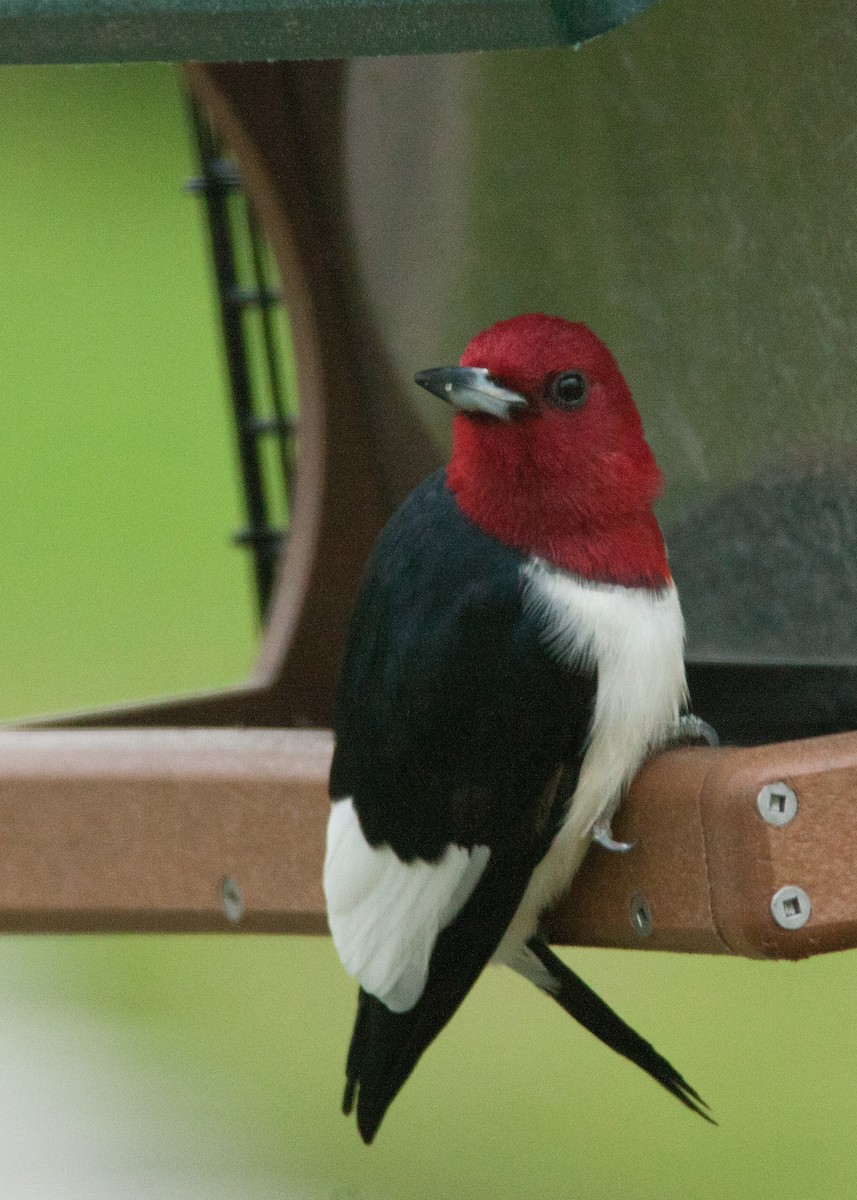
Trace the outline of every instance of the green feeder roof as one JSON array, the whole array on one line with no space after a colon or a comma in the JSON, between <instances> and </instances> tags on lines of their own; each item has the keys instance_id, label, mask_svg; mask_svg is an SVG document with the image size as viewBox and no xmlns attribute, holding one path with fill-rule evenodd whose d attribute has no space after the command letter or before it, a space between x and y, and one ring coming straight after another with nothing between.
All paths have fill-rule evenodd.
<instances>
[{"instance_id":1,"label":"green feeder roof","mask_svg":"<svg viewBox=\"0 0 857 1200\"><path fill-rule=\"evenodd\" d=\"M0 64L147 61L209 61L323 59L368 55L431 53L575 44L604 32L646 8L653 0L493 0L0 0Z\"/></svg>"}]
</instances>

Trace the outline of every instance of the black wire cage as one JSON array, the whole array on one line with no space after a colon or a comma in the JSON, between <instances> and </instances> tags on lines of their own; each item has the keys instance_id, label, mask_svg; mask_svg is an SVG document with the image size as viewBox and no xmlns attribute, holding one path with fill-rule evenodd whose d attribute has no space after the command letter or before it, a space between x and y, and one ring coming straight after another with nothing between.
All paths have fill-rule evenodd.
<instances>
[{"instance_id":1,"label":"black wire cage","mask_svg":"<svg viewBox=\"0 0 857 1200\"><path fill-rule=\"evenodd\" d=\"M260 618L264 619L272 595L277 563L288 534L288 515L293 498L297 427L297 403L294 387L287 384L284 339L287 320L273 260L251 204L244 191L237 165L225 154L223 144L197 103L187 98L200 173L187 184L188 191L203 198L217 296L224 352L244 498L246 525L234 534L235 543L251 551Z\"/></svg>"}]
</instances>

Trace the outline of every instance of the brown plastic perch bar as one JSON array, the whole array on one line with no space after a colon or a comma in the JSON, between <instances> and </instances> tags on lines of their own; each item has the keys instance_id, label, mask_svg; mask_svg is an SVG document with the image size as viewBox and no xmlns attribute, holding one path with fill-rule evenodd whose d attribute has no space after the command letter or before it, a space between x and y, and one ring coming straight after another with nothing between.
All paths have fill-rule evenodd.
<instances>
[{"instance_id":1,"label":"brown plastic perch bar","mask_svg":"<svg viewBox=\"0 0 857 1200\"><path fill-rule=\"evenodd\" d=\"M330 735L317 731L197 730L0 732L0 931L211 931L222 930L321 933L326 930L320 881L327 810L326 781L331 749ZM565 943L793 958L857 945L857 733L751 749L683 749L660 755L642 769L614 830L638 844L628 855L609 854L594 846L576 883L549 921L552 940ZM772 917L771 898L784 886L800 887L811 903L811 917L801 928L782 929ZM788 824L776 826L763 819L756 799L764 784L786 784L797 797L797 813ZM800 922L806 900L791 900L791 920ZM782 805L783 788L772 797L775 813Z\"/></svg>"}]
</instances>

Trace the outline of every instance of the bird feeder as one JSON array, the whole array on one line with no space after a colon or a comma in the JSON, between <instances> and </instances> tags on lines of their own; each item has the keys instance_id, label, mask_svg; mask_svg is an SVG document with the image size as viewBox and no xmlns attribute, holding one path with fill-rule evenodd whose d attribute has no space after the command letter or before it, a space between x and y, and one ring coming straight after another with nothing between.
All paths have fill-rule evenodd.
<instances>
[{"instance_id":1,"label":"bird feeder","mask_svg":"<svg viewBox=\"0 0 857 1200\"><path fill-rule=\"evenodd\" d=\"M0 930L261 930L300 933L325 930L320 883L332 694L348 612L370 544L397 502L443 457L442 436L408 396L409 372L449 357L489 320L539 306L587 318L617 351L671 486L662 516L689 624L689 677L695 710L719 729L725 747L669 751L643 767L614 830L639 848L625 857L594 851L549 924L558 942L792 958L857 944L856 838L850 835L857 761L857 627L853 619L853 417L846 403L854 313L827 281L852 268L853 247L836 242L848 200L837 177L816 170L825 146L852 155L843 105L807 123L806 69L787 91L764 82L796 53L817 57L828 88L847 90L851 76L829 30L806 39L779 14L732 13L733 40L708 15L650 12L618 31L648 0L388 1L315 4L242 0L226 9L210 0L5 0L0 17L2 63L182 61L192 93L232 156L277 260L297 353L301 436L290 537L277 565L258 662L247 683L221 692L25 723L0 733L0 817L5 831ZM785 168L773 130L789 131L789 202L753 205L758 180ZM573 79L550 48L571 45L614 29ZM717 123L744 106L756 114L740 146L717 136ZM742 73L739 55L764 42L761 71ZM717 74L730 69L741 84L721 90ZM692 129L706 128L706 159ZM513 269L492 271L501 250Z\"/></svg>"}]
</instances>

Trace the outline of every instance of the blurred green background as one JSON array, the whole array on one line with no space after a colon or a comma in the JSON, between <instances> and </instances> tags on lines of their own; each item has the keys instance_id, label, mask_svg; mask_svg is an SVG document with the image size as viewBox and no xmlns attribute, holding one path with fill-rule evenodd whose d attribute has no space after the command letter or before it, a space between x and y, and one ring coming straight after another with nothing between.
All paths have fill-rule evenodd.
<instances>
[{"instance_id":1,"label":"blurred green background","mask_svg":"<svg viewBox=\"0 0 857 1200\"><path fill-rule=\"evenodd\" d=\"M796 966L638 954L568 952L579 972L672 1059L713 1106L722 1128L710 1129L571 1024L561 1012L508 972L489 971L408 1084L370 1151L337 1111L354 996L327 939L117 937L9 938L0 941L0 1192L14 1196L327 1197L336 1200L550 1197L851 1197L857 1183L853 1130L857 1111L857 956L841 955ZM0 597L0 715L11 716L231 682L247 672L256 638L248 565L228 541L241 512L207 258L198 203L181 192L194 170L178 74L167 67L0 71L0 281L0 374L3 412L0 468L5 512Z\"/></svg>"}]
</instances>

